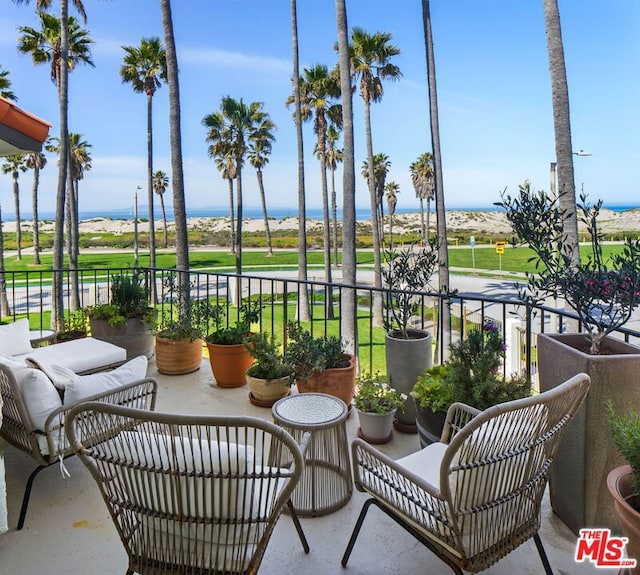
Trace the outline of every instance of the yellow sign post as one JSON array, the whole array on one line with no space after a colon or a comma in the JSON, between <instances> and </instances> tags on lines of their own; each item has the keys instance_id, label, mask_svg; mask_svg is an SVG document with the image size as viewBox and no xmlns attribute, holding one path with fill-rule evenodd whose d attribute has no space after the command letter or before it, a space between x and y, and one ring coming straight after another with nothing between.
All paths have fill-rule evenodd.
<instances>
[{"instance_id":1,"label":"yellow sign post","mask_svg":"<svg viewBox=\"0 0 640 575\"><path fill-rule=\"evenodd\" d=\"M500 276L502 276L502 255L504 254L505 250L506 242L504 241L497 241L495 245L495 249L497 254L499 255L499 264Z\"/></svg>"}]
</instances>

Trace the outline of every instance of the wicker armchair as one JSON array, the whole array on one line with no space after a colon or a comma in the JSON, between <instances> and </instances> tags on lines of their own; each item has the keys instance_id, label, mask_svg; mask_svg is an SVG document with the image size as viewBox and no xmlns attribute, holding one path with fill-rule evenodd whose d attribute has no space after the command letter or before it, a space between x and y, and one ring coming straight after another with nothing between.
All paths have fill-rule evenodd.
<instances>
[{"instance_id":1,"label":"wicker armchair","mask_svg":"<svg viewBox=\"0 0 640 575\"><path fill-rule=\"evenodd\" d=\"M0 428L0 436L14 447L32 457L38 465L28 478L24 494L17 526L17 531L23 528L33 483L40 471L74 453L65 437L63 425L65 414L72 406L59 407L51 412L40 430L34 424L25 403L20 385L17 381L11 368L0 362L0 395L2 399L2 424ZM86 399L146 409L154 409L157 387L156 381L152 379L145 379L121 387L116 390L92 396Z\"/></svg>"},{"instance_id":2,"label":"wicker armchair","mask_svg":"<svg viewBox=\"0 0 640 575\"><path fill-rule=\"evenodd\" d=\"M372 497L365 502L343 557L342 566L346 565L369 507L373 503L434 552L458 574L484 570L533 537L547 575L552 572L539 536L541 501L561 436L587 394L591 380L584 374L580 374L552 390L535 396L498 405L481 412L462 404L454 404L449 410L441 441L397 461L393 461L358 438L352 444L355 486L358 490L368 492Z\"/></svg>"},{"instance_id":3,"label":"wicker armchair","mask_svg":"<svg viewBox=\"0 0 640 575\"><path fill-rule=\"evenodd\" d=\"M289 500L303 470L303 457L301 448L285 430L268 421L252 417L179 415L148 412L96 403L84 403L73 408L66 418L67 434L80 459L89 469L98 485L129 558L128 574L162 574L191 573L201 575L217 573L256 573L276 523L286 504L290 512L305 552L309 549L295 512ZM83 435L105 437L104 441L87 446L80 441ZM111 429L124 430L116 434L108 434ZM302 438L302 448L306 446L308 435Z\"/></svg>"}]
</instances>

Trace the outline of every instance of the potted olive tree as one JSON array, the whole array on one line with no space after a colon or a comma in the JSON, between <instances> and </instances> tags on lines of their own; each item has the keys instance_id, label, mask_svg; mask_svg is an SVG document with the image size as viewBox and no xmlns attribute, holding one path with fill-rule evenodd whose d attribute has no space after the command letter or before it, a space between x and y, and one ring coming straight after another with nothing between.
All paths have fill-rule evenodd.
<instances>
[{"instance_id":1,"label":"potted olive tree","mask_svg":"<svg viewBox=\"0 0 640 575\"><path fill-rule=\"evenodd\" d=\"M247 351L253 359L253 363L246 371L246 381L250 390L249 397L252 404L264 407L270 407L279 399L290 394L291 377L293 373L293 367L285 361L284 357L273 335L262 333L255 333L247 337L244 344Z\"/></svg>"},{"instance_id":2,"label":"potted olive tree","mask_svg":"<svg viewBox=\"0 0 640 575\"><path fill-rule=\"evenodd\" d=\"M353 355L347 353L343 342L336 336L320 337L315 337L296 322L287 322L288 337L285 355L285 361L293 366L294 373L292 378L296 385L299 392L318 392L333 395L343 400L350 410L354 394L356 363Z\"/></svg>"},{"instance_id":3,"label":"potted olive tree","mask_svg":"<svg viewBox=\"0 0 640 575\"><path fill-rule=\"evenodd\" d=\"M607 426L608 415L605 406L607 400L612 400L616 410L627 404L640 411L640 388L637 384L637 375L640 371L640 349L608 334L624 325L640 302L640 242L628 239L619 247L605 253L598 221L602 200L591 206L583 194L577 206L579 219L586 228L590 241L589 247L584 249L578 264L574 263L574 247L566 241L563 227L564 213L558 206L558 202L543 192L532 192L527 181L515 198L505 194L497 205L503 208L520 242L531 247L537 271L528 275L528 285L519 290L524 304L531 305L560 297L575 311L582 333L538 334L537 345L540 390L545 392L578 373L587 373L591 378L590 393L563 437L551 472L550 491L552 508L574 532L589 526L614 527L618 524L606 488L606 472L622 463L610 436L600 431Z\"/></svg>"},{"instance_id":4,"label":"potted olive tree","mask_svg":"<svg viewBox=\"0 0 640 575\"><path fill-rule=\"evenodd\" d=\"M108 342L126 349L128 359L142 355L151 358L154 352L154 341L153 330L155 325L157 314L155 309L149 305L149 292L144 281L144 276L137 273L114 275L111 282L111 295L109 303L98 304L84 309L89 321L92 338Z\"/></svg>"},{"instance_id":5,"label":"potted olive tree","mask_svg":"<svg viewBox=\"0 0 640 575\"><path fill-rule=\"evenodd\" d=\"M211 368L218 387L232 388L246 385L246 371L252 363L252 358L245 346L245 340L250 336L251 323L257 323L260 319L261 305L259 301L246 300L240 304L236 320L233 324L228 321L228 308L221 304L212 306L211 315L214 326L214 330L207 335L206 340Z\"/></svg>"},{"instance_id":6,"label":"potted olive tree","mask_svg":"<svg viewBox=\"0 0 640 575\"><path fill-rule=\"evenodd\" d=\"M402 249L390 250L385 253L386 264L382 271L384 283L387 290L385 301L385 345L387 373L389 384L408 396L416 382L419 375L432 365L433 354L431 334L424 330L412 328L411 323L413 318L419 317L422 299L418 294L426 291L437 261L437 240L430 240L425 246L412 245ZM416 433L414 402L407 400L403 410L397 410L394 424L399 430Z\"/></svg>"},{"instance_id":7,"label":"potted olive tree","mask_svg":"<svg viewBox=\"0 0 640 575\"><path fill-rule=\"evenodd\" d=\"M612 402L608 400L607 407L612 439L621 456L627 463L611 470L607 477L607 486L614 501L614 507L619 518L623 534L628 537L627 552L629 557L640 563L640 417L637 411L630 411L625 415L617 414ZM627 570L628 575L635 575L640 573L640 567Z\"/></svg>"}]
</instances>

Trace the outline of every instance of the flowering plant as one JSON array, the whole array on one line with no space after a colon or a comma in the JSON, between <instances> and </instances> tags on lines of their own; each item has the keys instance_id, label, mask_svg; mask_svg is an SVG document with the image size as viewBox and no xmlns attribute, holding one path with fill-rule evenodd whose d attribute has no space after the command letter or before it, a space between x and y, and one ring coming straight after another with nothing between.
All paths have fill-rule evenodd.
<instances>
[{"instance_id":1,"label":"flowering plant","mask_svg":"<svg viewBox=\"0 0 640 575\"><path fill-rule=\"evenodd\" d=\"M536 304L543 302L545 297L563 297L571 308L576 312L590 343L590 353L599 354L600 344L605 336L623 325L629 320L633 311L640 303L640 240L625 239L621 250L605 257L602 245L602 235L598 227L598 218L602 204L602 199L592 206L588 204L583 193L577 206L580 221L586 226L590 239L591 249L582 260L572 242L568 241L564 228L565 212L558 207L558 202L543 192L532 193L529 182L525 182L516 198L503 194L502 201L495 204L506 209L506 215L521 243L528 244L535 254L531 261L536 262L536 273L527 273L528 289L520 290L521 299L527 303Z\"/></svg>"},{"instance_id":2,"label":"flowering plant","mask_svg":"<svg viewBox=\"0 0 640 575\"><path fill-rule=\"evenodd\" d=\"M373 376L366 374L359 378L356 388L354 399L355 407L359 410L363 412L382 414L390 413L403 406L407 396L395 389L390 387L383 379L378 372Z\"/></svg>"}]
</instances>

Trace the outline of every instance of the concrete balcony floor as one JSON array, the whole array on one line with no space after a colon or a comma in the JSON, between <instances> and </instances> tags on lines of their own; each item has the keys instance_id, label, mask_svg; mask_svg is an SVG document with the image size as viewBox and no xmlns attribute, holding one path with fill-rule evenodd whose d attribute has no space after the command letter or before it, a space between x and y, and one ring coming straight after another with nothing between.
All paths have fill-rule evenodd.
<instances>
[{"instance_id":1,"label":"concrete balcony floor","mask_svg":"<svg viewBox=\"0 0 640 575\"><path fill-rule=\"evenodd\" d=\"M97 488L86 469L73 457L64 462L72 477L63 480L57 465L46 469L36 479L24 528L21 532L14 531L25 483L34 466L33 460L0 441L5 457L10 531L0 536L0 573L15 575L32 575L43 573L70 575L92 573L101 575L124 574L127 568L127 558ZM342 509L325 517L301 519L312 551L304 555L289 517L284 515L279 520L259 571L269 575L295 574L300 575L333 574L362 575L427 573L431 575L450 574L451 570L377 509L371 508L346 570L339 565L341 557L365 497L355 490L351 501ZM206 358L197 372L183 376L165 376L157 374L154 361L150 362L149 374L159 380L157 410L162 411L201 414L229 414L250 415L271 419L270 410L253 406L249 401L247 388L220 389L215 384ZM612 572L573 562L576 537L553 513L545 496L541 533L554 573L564 575ZM484 573L496 575L541 574L543 570L533 542L529 541ZM394 433L394 440L380 449L396 459L417 450L419 445L417 436ZM347 421L349 436L355 438L358 424L355 413Z\"/></svg>"}]
</instances>

